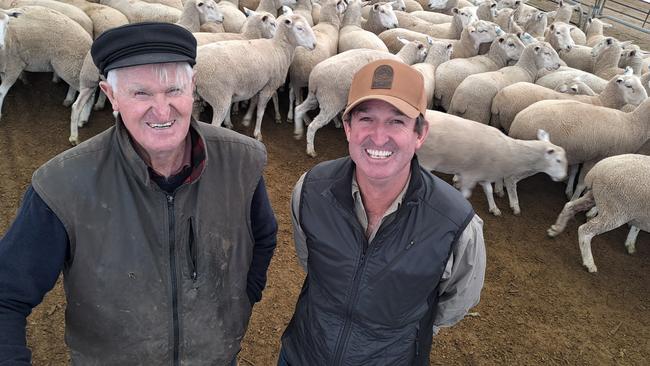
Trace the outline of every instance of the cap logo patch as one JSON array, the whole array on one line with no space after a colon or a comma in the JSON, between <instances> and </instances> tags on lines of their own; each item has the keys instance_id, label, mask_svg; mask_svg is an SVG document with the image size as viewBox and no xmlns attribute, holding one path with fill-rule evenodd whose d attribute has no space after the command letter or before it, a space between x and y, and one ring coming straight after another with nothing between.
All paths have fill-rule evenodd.
<instances>
[{"instance_id":1,"label":"cap logo patch","mask_svg":"<svg viewBox=\"0 0 650 366\"><path fill-rule=\"evenodd\" d=\"M374 72L372 82L371 89L391 89L392 87L394 72L392 67L388 65L380 65Z\"/></svg>"}]
</instances>

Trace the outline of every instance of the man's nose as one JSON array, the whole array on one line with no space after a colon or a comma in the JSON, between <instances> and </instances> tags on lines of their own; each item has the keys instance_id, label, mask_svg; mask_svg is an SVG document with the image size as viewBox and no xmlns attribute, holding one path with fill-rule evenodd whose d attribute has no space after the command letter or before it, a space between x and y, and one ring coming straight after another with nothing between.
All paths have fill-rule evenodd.
<instances>
[{"instance_id":1,"label":"man's nose","mask_svg":"<svg viewBox=\"0 0 650 366\"><path fill-rule=\"evenodd\" d=\"M151 109L156 119L160 122L168 121L170 119L171 111L171 107L168 97L163 93L157 93L154 97Z\"/></svg>"},{"instance_id":2,"label":"man's nose","mask_svg":"<svg viewBox=\"0 0 650 366\"><path fill-rule=\"evenodd\" d=\"M382 146L388 142L390 138L387 132L387 127L385 123L376 123L372 131L370 136L373 143L378 147Z\"/></svg>"}]
</instances>

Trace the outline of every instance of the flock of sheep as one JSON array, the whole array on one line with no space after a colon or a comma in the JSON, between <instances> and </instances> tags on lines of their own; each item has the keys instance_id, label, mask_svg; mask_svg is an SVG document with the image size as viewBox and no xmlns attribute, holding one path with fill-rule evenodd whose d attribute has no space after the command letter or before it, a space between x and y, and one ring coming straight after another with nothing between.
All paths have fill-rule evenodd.
<instances>
[{"instance_id":1,"label":"flock of sheep","mask_svg":"<svg viewBox=\"0 0 650 366\"><path fill-rule=\"evenodd\" d=\"M492 215L501 215L492 193L504 195L504 185L514 214L521 214L515 185L522 179L542 171L558 182L568 177L566 193L570 199L547 235L558 236L575 213L588 210L589 221L578 229L583 263L591 273L596 271L589 242L596 235L628 223L631 227L625 246L632 254L639 230L650 231L650 103L650 54L631 43L602 35L608 24L594 18L583 22L581 8L560 1L555 11L544 12L525 4L525 0L485 0L475 4L467 0L396 0L392 2L351 0L175 0L102 0L98 3L81 0L0 0L0 110L6 93L25 71L51 72L70 86L63 105L72 106L70 143L79 144L78 129L88 121L92 107L102 108L106 98L98 92L100 76L88 53L93 39L109 28L141 21L159 21L176 23L193 32L198 42L195 114L208 104L212 110L212 123L232 128L230 114L238 112L239 102L250 101L242 124L249 125L255 112L254 138L262 140L261 123L269 99L274 101L276 123L282 121L276 90L284 86L290 89L288 120L294 122L294 136L300 140L306 132L307 154L315 156L315 133L332 120L339 126L353 74L364 65L377 59L392 59L412 65L424 76L429 112L430 134L419 155L421 164L432 170L456 175L453 181L467 198L477 183L484 189ZM574 12L578 12L578 26L569 23ZM306 112L318 108L318 113L312 120Z\"/></svg>"}]
</instances>

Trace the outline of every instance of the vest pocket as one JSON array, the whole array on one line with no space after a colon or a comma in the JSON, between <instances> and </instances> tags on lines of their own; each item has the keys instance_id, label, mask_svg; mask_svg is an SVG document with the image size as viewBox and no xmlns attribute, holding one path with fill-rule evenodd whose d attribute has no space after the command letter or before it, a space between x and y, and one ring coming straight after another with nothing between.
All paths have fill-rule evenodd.
<instances>
[{"instance_id":1,"label":"vest pocket","mask_svg":"<svg viewBox=\"0 0 650 366\"><path fill-rule=\"evenodd\" d=\"M195 283L198 277L197 263L198 243L196 239L195 226L193 217L188 218L188 243L186 248L187 252L186 255L188 264L188 268L189 276Z\"/></svg>"}]
</instances>

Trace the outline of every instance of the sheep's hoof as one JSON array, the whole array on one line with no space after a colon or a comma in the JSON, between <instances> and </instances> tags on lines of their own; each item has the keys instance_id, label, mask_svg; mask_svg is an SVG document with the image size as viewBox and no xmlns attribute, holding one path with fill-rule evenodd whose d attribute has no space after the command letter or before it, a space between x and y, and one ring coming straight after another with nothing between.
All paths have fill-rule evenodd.
<instances>
[{"instance_id":1,"label":"sheep's hoof","mask_svg":"<svg viewBox=\"0 0 650 366\"><path fill-rule=\"evenodd\" d=\"M275 119L275 123L278 124L282 124L283 122L281 118L279 117Z\"/></svg>"},{"instance_id":2,"label":"sheep's hoof","mask_svg":"<svg viewBox=\"0 0 650 366\"><path fill-rule=\"evenodd\" d=\"M293 123L294 120L293 117L289 116L287 118L287 122L289 123Z\"/></svg>"},{"instance_id":3,"label":"sheep's hoof","mask_svg":"<svg viewBox=\"0 0 650 366\"><path fill-rule=\"evenodd\" d=\"M516 207L512 208L513 211L513 215L518 216L522 213L521 212L520 208Z\"/></svg>"},{"instance_id":4,"label":"sheep's hoof","mask_svg":"<svg viewBox=\"0 0 650 366\"><path fill-rule=\"evenodd\" d=\"M254 135L255 139L256 139L261 142L262 142L262 134L260 133L255 133Z\"/></svg>"},{"instance_id":5,"label":"sheep's hoof","mask_svg":"<svg viewBox=\"0 0 650 366\"><path fill-rule=\"evenodd\" d=\"M79 144L79 140L78 137L74 137L70 136L69 139L70 144L73 146L75 146Z\"/></svg>"},{"instance_id":6,"label":"sheep's hoof","mask_svg":"<svg viewBox=\"0 0 650 366\"><path fill-rule=\"evenodd\" d=\"M245 128L246 127L250 126L251 122L251 119L244 119L242 120L242 124Z\"/></svg>"},{"instance_id":7,"label":"sheep's hoof","mask_svg":"<svg viewBox=\"0 0 650 366\"><path fill-rule=\"evenodd\" d=\"M587 268L588 272L592 273L596 273L597 272L597 268L595 264L591 264L583 263L583 265Z\"/></svg>"},{"instance_id":8,"label":"sheep's hoof","mask_svg":"<svg viewBox=\"0 0 650 366\"><path fill-rule=\"evenodd\" d=\"M634 255L636 252L636 250L634 246L626 246L627 253L630 255Z\"/></svg>"},{"instance_id":9,"label":"sheep's hoof","mask_svg":"<svg viewBox=\"0 0 650 366\"><path fill-rule=\"evenodd\" d=\"M497 208L493 208L495 209L490 209L489 212L493 214L495 216L501 216L501 211Z\"/></svg>"},{"instance_id":10,"label":"sheep's hoof","mask_svg":"<svg viewBox=\"0 0 650 366\"><path fill-rule=\"evenodd\" d=\"M307 149L307 155L308 155L313 158L315 158L317 155L318 154L314 151L316 150L311 149Z\"/></svg>"},{"instance_id":11,"label":"sheep's hoof","mask_svg":"<svg viewBox=\"0 0 650 366\"><path fill-rule=\"evenodd\" d=\"M547 235L552 238L553 238L560 234L561 232L562 231L558 229L556 225L552 225L548 230L547 228Z\"/></svg>"}]
</instances>

